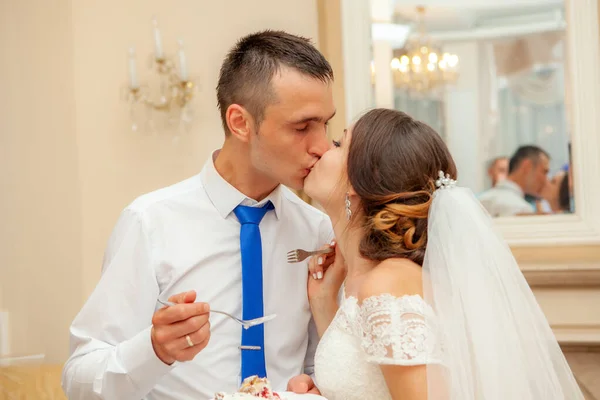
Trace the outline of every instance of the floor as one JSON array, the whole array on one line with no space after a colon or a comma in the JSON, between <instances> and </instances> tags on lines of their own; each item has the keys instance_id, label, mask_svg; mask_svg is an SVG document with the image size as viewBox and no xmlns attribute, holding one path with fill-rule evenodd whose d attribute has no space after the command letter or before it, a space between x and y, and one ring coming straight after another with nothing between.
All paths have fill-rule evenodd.
<instances>
[{"instance_id":1,"label":"floor","mask_svg":"<svg viewBox=\"0 0 600 400\"><path fill-rule=\"evenodd\" d=\"M586 400L600 400L600 347L564 347L563 351L568 362L585 396Z\"/></svg>"}]
</instances>

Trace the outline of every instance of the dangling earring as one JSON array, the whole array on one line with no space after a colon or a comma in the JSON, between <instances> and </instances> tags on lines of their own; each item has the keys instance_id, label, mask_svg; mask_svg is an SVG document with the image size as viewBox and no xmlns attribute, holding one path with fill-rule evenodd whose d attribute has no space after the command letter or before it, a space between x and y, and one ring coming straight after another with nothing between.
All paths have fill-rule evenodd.
<instances>
[{"instance_id":1,"label":"dangling earring","mask_svg":"<svg viewBox=\"0 0 600 400\"><path fill-rule=\"evenodd\" d=\"M345 196L345 204L346 216L347 220L350 220L352 216L352 211L350 207L351 205L351 204L348 191Z\"/></svg>"}]
</instances>

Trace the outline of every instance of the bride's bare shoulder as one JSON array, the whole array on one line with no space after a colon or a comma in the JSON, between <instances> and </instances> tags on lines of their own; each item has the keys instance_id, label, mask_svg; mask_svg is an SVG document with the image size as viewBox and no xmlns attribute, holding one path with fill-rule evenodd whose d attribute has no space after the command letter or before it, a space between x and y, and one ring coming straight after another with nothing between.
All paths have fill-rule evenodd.
<instances>
[{"instance_id":1,"label":"bride's bare shoulder","mask_svg":"<svg viewBox=\"0 0 600 400\"><path fill-rule=\"evenodd\" d=\"M368 273L360 286L358 290L358 300L361 301L370 297L387 294L397 297L408 295L418 295L423 296L422 279L422 270L421 266L407 259L395 258L391 258L381 262Z\"/></svg>"}]
</instances>

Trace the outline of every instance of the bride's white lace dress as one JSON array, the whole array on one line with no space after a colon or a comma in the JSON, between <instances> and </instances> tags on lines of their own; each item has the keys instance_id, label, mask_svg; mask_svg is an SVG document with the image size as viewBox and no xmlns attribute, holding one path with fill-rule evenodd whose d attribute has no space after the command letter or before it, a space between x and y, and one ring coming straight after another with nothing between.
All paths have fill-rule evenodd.
<instances>
[{"instance_id":1,"label":"bride's white lace dress","mask_svg":"<svg viewBox=\"0 0 600 400\"><path fill-rule=\"evenodd\" d=\"M355 297L342 298L338 313L321 339L315 358L316 384L328 400L384 400L391 399L381 369L382 364L404 365L435 364L427 367L427 392L430 399L446 398L457 400L504 400L508 399L547 400L585 400L546 318L505 241L497 231L491 218L470 190L453 186L451 178L448 186L443 179L430 205L427 229L427 248L422 270L424 299L418 296L405 296L398 298L385 294L365 299L360 304Z\"/></svg>"},{"instance_id":2,"label":"bride's white lace dress","mask_svg":"<svg viewBox=\"0 0 600 400\"><path fill-rule=\"evenodd\" d=\"M396 297L387 294L366 298L360 305L356 297L343 298L342 302L334 319L322 337L315 356L315 371L317 384L322 394L329 400L382 400L391 399L384 377L380 369L380 364L388 364L410 366L439 362L439 347L434 336L434 328L427 322L432 320L433 310L419 295Z\"/></svg>"}]
</instances>

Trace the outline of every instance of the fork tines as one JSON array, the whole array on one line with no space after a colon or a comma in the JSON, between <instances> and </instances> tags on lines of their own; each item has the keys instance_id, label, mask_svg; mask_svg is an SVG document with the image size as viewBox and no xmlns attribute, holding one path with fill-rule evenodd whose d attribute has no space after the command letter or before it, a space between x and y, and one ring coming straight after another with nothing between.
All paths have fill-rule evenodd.
<instances>
[{"instance_id":1,"label":"fork tines","mask_svg":"<svg viewBox=\"0 0 600 400\"><path fill-rule=\"evenodd\" d=\"M288 263L292 263L304 261L307 258L313 255L320 254L324 254L332 252L334 250L331 248L324 249L312 251L308 251L301 249L292 250L287 253L287 257Z\"/></svg>"},{"instance_id":2,"label":"fork tines","mask_svg":"<svg viewBox=\"0 0 600 400\"><path fill-rule=\"evenodd\" d=\"M287 261L288 263L292 263L299 262L299 254L298 250L292 250L287 253Z\"/></svg>"}]
</instances>

